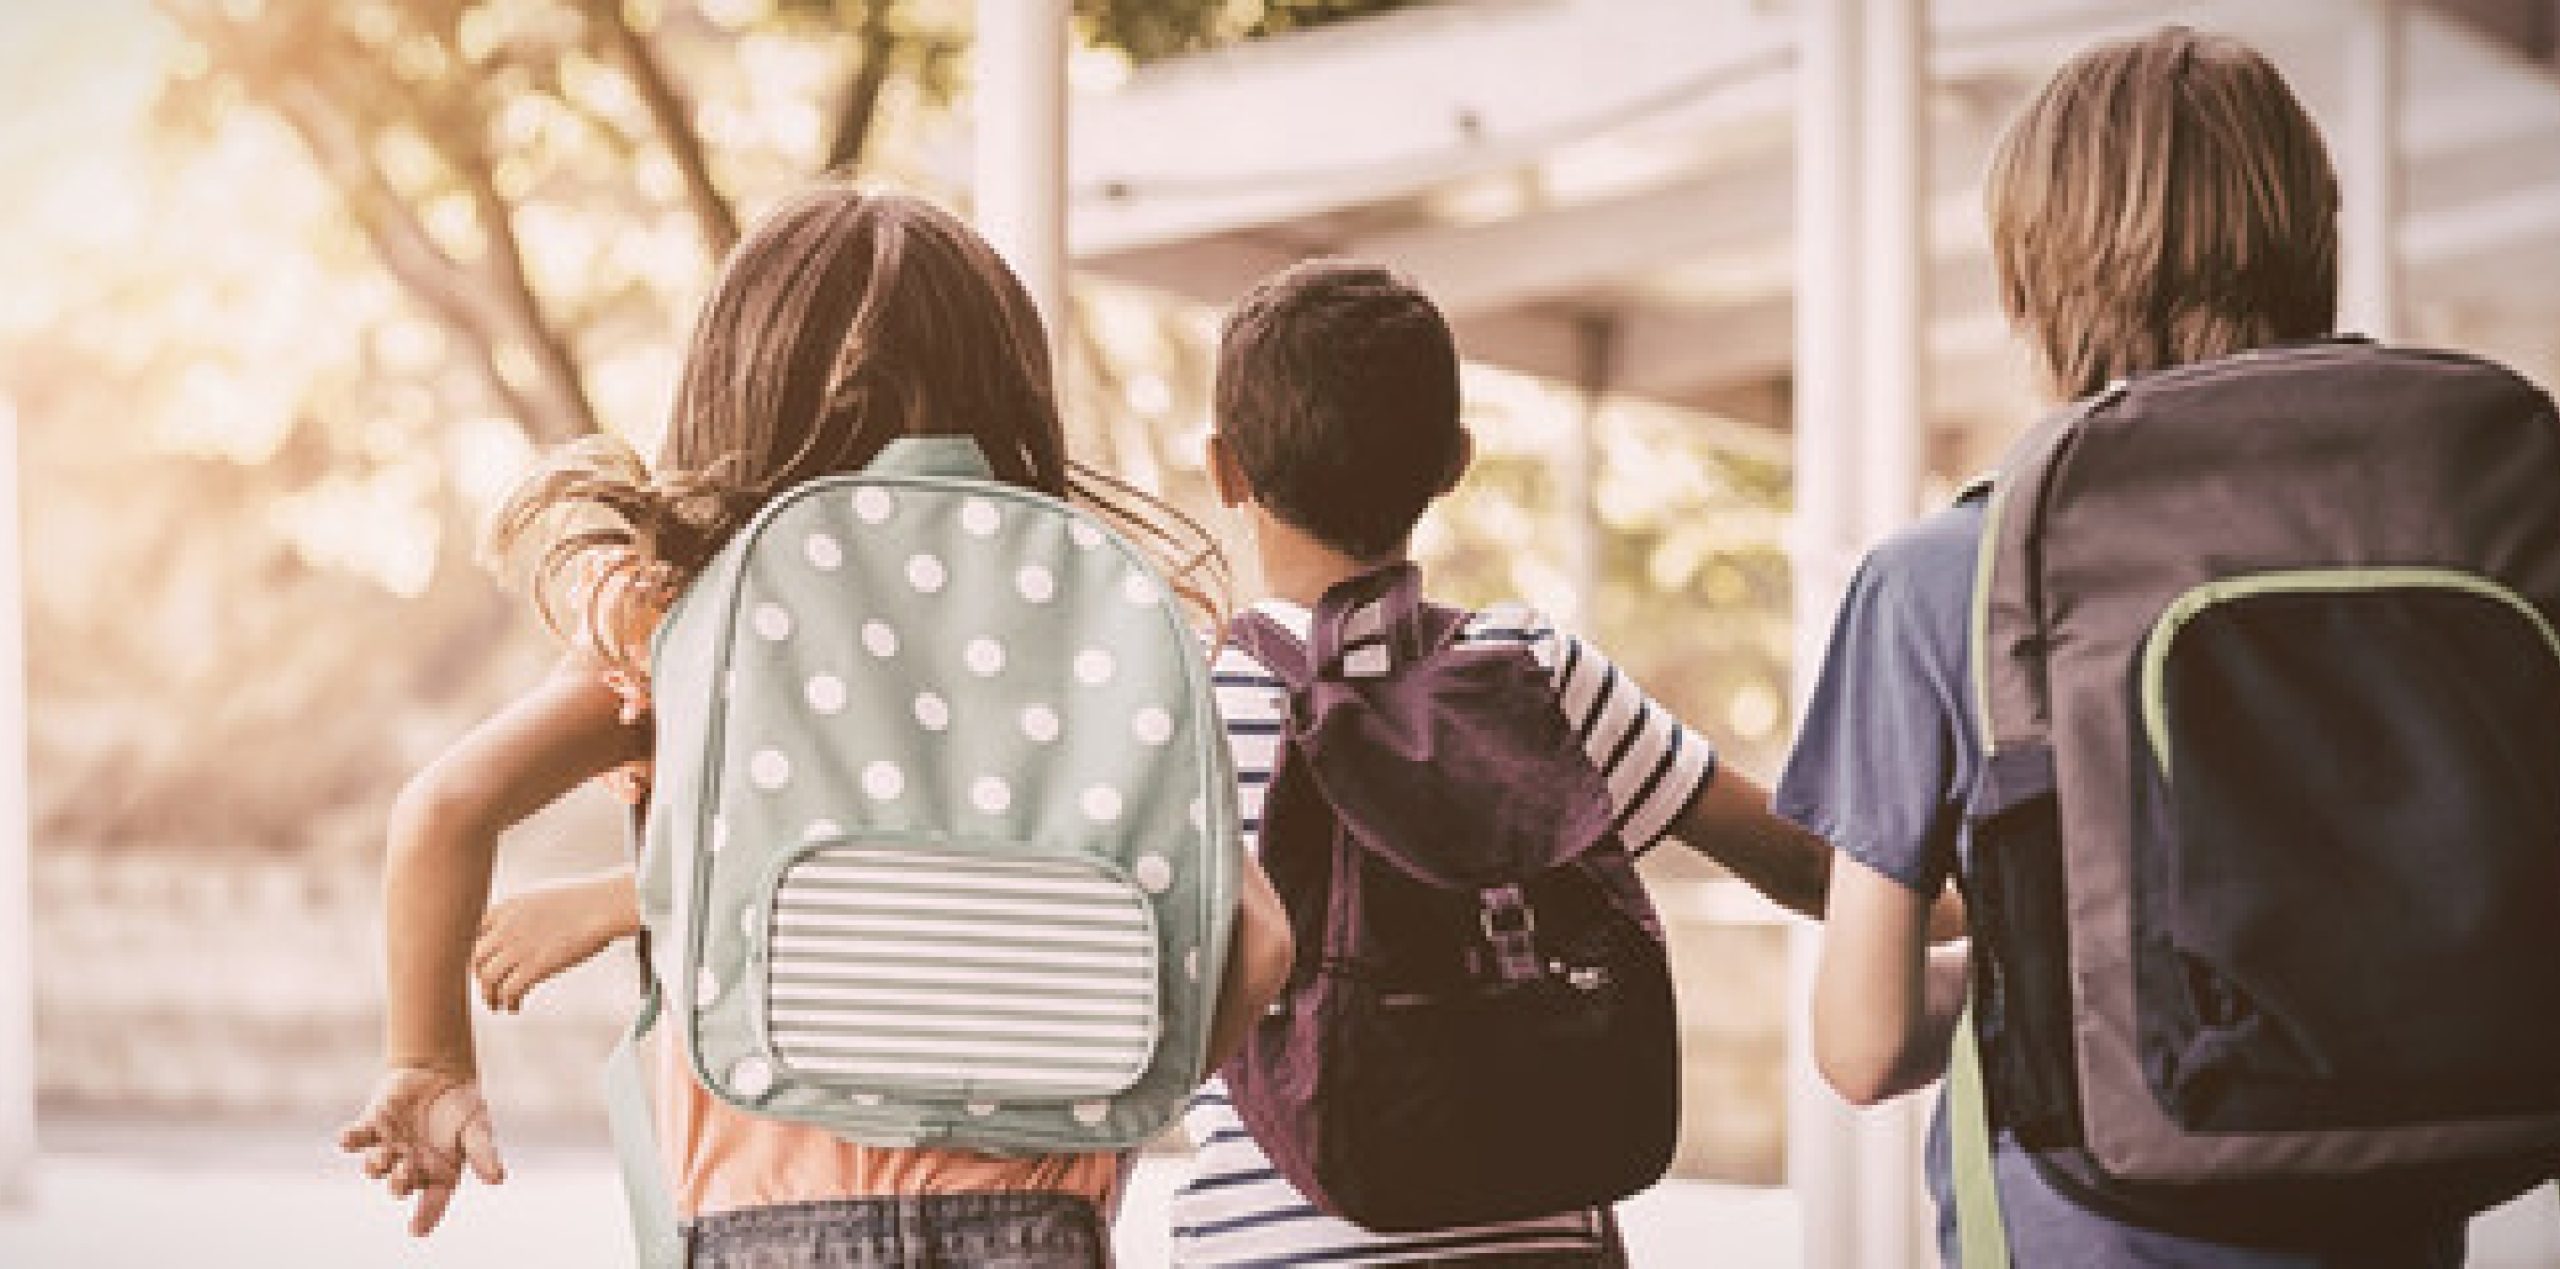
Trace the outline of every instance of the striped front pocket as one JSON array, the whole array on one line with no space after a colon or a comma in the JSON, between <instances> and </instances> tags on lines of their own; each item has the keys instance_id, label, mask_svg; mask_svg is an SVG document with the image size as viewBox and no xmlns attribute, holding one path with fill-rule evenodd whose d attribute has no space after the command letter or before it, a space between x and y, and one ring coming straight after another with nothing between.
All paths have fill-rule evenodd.
<instances>
[{"instance_id":1,"label":"striped front pocket","mask_svg":"<svg viewBox=\"0 0 2560 1269\"><path fill-rule=\"evenodd\" d=\"M1159 1033L1157 941L1153 912L1140 888L1097 861L968 852L933 843L838 841L812 845L782 869L770 907L766 1019L772 1051L781 1068L802 1081L861 1089L972 1097L1098 1098L1124 1092L1149 1069Z\"/></svg>"}]
</instances>

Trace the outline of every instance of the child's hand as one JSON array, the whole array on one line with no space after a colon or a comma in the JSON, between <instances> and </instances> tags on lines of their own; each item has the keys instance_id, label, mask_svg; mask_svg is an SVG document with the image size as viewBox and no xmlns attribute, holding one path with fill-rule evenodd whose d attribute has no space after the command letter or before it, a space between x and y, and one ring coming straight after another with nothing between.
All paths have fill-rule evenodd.
<instances>
[{"instance_id":1,"label":"child's hand","mask_svg":"<svg viewBox=\"0 0 2560 1269\"><path fill-rule=\"evenodd\" d=\"M418 1196L409 1226L412 1236L425 1237L440 1223L462 1178L465 1165L486 1184L498 1184L505 1178L487 1108L475 1082L419 1066L387 1070L361 1114L340 1132L341 1150L362 1154L366 1175L384 1181L396 1199Z\"/></svg>"},{"instance_id":2,"label":"child's hand","mask_svg":"<svg viewBox=\"0 0 2560 1269\"><path fill-rule=\"evenodd\" d=\"M546 883L493 906L483 920L474 949L472 969L490 1009L513 1013L535 986L592 957L616 939L638 930L637 900L629 870L594 877Z\"/></svg>"}]
</instances>

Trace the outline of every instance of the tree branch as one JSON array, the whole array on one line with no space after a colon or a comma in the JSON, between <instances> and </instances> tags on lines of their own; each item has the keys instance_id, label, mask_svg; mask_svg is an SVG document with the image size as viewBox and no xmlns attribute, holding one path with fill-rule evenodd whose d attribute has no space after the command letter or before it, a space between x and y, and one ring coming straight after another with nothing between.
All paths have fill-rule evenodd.
<instances>
[{"instance_id":1,"label":"tree branch","mask_svg":"<svg viewBox=\"0 0 2560 1269\"><path fill-rule=\"evenodd\" d=\"M431 101L405 81L390 77L411 118L467 191L484 234L483 259L513 337L531 357L566 435L546 435L543 439L556 441L599 432L601 427L585 385L582 368L569 341L551 319L542 298L532 284L514 219L515 207L497 190L494 160L487 147L483 121L476 106L485 87L477 67L456 56L461 89L440 102ZM467 108L454 109L457 100Z\"/></svg>"},{"instance_id":2,"label":"tree branch","mask_svg":"<svg viewBox=\"0 0 2560 1269\"><path fill-rule=\"evenodd\" d=\"M684 183L689 206L708 251L714 258L723 257L741 236L734 207L718 187L709 170L707 152L689 106L675 86L648 39L630 26L620 0L582 0L581 6L635 86Z\"/></svg>"},{"instance_id":3,"label":"tree branch","mask_svg":"<svg viewBox=\"0 0 2560 1269\"><path fill-rule=\"evenodd\" d=\"M893 71L899 41L890 19L894 6L891 0L868 0L858 37L862 56L847 85L830 140L824 171L847 176L859 168L874 130L880 99Z\"/></svg>"},{"instance_id":4,"label":"tree branch","mask_svg":"<svg viewBox=\"0 0 2560 1269\"><path fill-rule=\"evenodd\" d=\"M501 321L476 291L471 273L439 246L328 103L324 93L306 82L286 81L265 92L265 99L298 135L325 177L332 183L381 263L428 313L472 348L468 360L493 398L539 441L558 441L577 434L570 420L560 418L521 392L498 367Z\"/></svg>"}]
</instances>

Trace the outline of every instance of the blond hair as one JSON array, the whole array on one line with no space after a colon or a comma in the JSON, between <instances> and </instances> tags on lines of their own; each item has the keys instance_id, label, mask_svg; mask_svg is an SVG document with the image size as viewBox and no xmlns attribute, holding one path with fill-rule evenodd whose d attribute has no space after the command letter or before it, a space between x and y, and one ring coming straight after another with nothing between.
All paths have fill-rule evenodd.
<instances>
[{"instance_id":1,"label":"blond hair","mask_svg":"<svg viewBox=\"0 0 2560 1269\"><path fill-rule=\"evenodd\" d=\"M2049 389L2060 399L2074 399L2129 375L2331 332L2336 308L2336 179L2318 130L2275 67L2234 39L2174 26L2087 49L2059 70L2007 130L1996 149L1984 187L2001 298L2010 321L2032 344Z\"/></svg>"}]
</instances>

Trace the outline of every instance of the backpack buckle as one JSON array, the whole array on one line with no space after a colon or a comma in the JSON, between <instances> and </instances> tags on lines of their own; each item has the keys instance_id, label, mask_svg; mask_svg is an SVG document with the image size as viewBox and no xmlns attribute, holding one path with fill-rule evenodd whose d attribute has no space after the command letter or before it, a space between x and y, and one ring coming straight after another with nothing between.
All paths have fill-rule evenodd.
<instances>
[{"instance_id":1,"label":"backpack buckle","mask_svg":"<svg viewBox=\"0 0 2560 1269\"><path fill-rule=\"evenodd\" d=\"M1514 982L1538 979L1543 971L1534 943L1535 917L1519 885L1488 888L1480 892L1479 924L1494 954L1494 972L1499 981Z\"/></svg>"}]
</instances>

